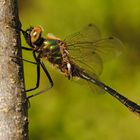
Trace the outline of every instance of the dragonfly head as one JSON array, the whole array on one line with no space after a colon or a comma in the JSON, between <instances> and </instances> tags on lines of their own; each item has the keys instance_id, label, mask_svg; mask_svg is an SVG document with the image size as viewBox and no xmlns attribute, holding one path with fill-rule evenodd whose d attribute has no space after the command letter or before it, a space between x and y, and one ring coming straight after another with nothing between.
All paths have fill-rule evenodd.
<instances>
[{"instance_id":1,"label":"dragonfly head","mask_svg":"<svg viewBox=\"0 0 140 140\"><path fill-rule=\"evenodd\" d=\"M27 43L28 43L28 45L34 48L36 45L37 47L38 41L39 43L41 39L42 41L42 33L43 29L39 26L34 26L36 27L31 27L26 30L25 31L21 30Z\"/></svg>"}]
</instances>

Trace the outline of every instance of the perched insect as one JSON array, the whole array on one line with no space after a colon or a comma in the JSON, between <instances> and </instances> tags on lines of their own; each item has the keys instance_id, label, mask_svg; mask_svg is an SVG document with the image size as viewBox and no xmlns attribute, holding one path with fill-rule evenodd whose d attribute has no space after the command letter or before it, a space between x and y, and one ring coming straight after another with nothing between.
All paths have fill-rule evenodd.
<instances>
[{"instance_id":1,"label":"perched insect","mask_svg":"<svg viewBox=\"0 0 140 140\"><path fill-rule=\"evenodd\" d=\"M93 84L94 84L102 89L114 97L127 107L129 109L133 112L139 115L140 115L140 106L125 97L119 93L102 82L98 80L98 76L99 76L102 70L102 64L104 60L106 57L118 55L121 51L123 46L121 42L117 38L113 37L101 38L100 32L95 25L91 24L90 24L84 28L80 31L67 37L64 41L52 35L48 34L49 35L45 38L42 37L42 30L41 26L31 27L25 31L21 29L20 30L23 34L27 43L30 47L30 48L23 47L23 49L25 49L33 52L33 55L35 59L37 66L37 82L35 87L31 89L27 90L27 92L30 91L37 89L39 87L40 79L40 66L42 67L45 73L49 80L50 84L50 89L53 85L53 81L43 62L41 58L44 58L59 69L68 79L75 77L88 81ZM32 95L27 98L30 98L46 91L48 89L46 89L42 91ZM33 63L35 62L30 62Z\"/></svg>"}]
</instances>

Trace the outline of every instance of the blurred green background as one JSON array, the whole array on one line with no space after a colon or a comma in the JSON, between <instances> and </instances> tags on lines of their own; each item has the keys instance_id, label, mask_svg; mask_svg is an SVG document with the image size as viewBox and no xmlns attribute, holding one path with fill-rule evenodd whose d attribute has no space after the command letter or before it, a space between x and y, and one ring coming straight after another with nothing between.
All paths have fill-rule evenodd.
<instances>
[{"instance_id":1,"label":"blurred green background","mask_svg":"<svg viewBox=\"0 0 140 140\"><path fill-rule=\"evenodd\" d=\"M59 0L19 0L19 14L23 29L25 29L32 25L41 25L44 29L44 35L45 37L49 31L61 38L63 38L90 23L95 23L104 35L113 35L119 38L124 44L126 46L121 56L110 61L104 64L104 69L100 79L124 95L135 101L140 103L140 58L139 60L140 52L140 0L134 0L132 1L124 0ZM132 113L107 93L103 94L93 94L92 90L88 86L84 86L68 80L64 75L60 73L49 64L45 63L54 81L54 87L44 94L30 100L31 104L31 108L29 110L29 131L31 140L140 140L140 129L139 131L140 121L139 117ZM35 65L24 63L25 72L26 89L30 88L35 85L36 73ZM41 74L41 85L39 90L31 92L30 95L48 86L48 81L43 72ZM33 60L32 53L23 50L23 58ZM22 37L22 44L27 47L27 45Z\"/></svg>"}]
</instances>

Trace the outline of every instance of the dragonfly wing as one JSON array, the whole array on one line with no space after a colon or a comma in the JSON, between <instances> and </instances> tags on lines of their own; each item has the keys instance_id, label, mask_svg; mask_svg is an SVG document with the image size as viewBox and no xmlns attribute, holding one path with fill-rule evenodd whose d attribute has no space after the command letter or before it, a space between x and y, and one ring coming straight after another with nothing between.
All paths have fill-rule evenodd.
<instances>
[{"instance_id":1,"label":"dragonfly wing","mask_svg":"<svg viewBox=\"0 0 140 140\"><path fill-rule=\"evenodd\" d=\"M112 57L119 55L122 50L123 46L121 42L121 41L114 37L101 38L100 32L99 31L95 25L90 24L82 30L70 36L64 40L68 51L69 53L71 58L82 68L86 71L92 73L92 75L97 75L97 76L101 74L103 65L103 61L104 61L111 58Z\"/></svg>"},{"instance_id":2,"label":"dragonfly wing","mask_svg":"<svg viewBox=\"0 0 140 140\"><path fill-rule=\"evenodd\" d=\"M95 53L94 53L90 56L88 55L91 54L87 52L87 51L84 51L88 53L85 54L84 52L84 56L82 55L83 53L81 54L81 58L79 55L79 57L76 55L72 55L72 61L73 59L75 63L83 69L84 69L84 71L91 75L95 78L96 78L101 74L103 65L102 66L102 61L99 55Z\"/></svg>"},{"instance_id":3,"label":"dragonfly wing","mask_svg":"<svg viewBox=\"0 0 140 140\"><path fill-rule=\"evenodd\" d=\"M64 41L68 47L68 50L70 54L71 55L73 60L81 67L85 69L86 67L86 71L89 73L92 73L92 77L93 75L95 76L96 74L96 76L100 74L102 70L102 63L100 57L99 58L98 54L93 53L91 57L89 57L90 52L91 54L91 48L90 50L88 45L88 47L84 44L77 44L81 42L90 42L94 40L95 41L100 39L101 38L101 34L98 28L93 24L89 24L89 25L85 27L80 31L68 36ZM88 62L90 61L91 63Z\"/></svg>"},{"instance_id":4,"label":"dragonfly wing","mask_svg":"<svg viewBox=\"0 0 140 140\"><path fill-rule=\"evenodd\" d=\"M101 39L95 43L95 52L100 56L103 61L109 60L116 57L117 56L118 56L122 53L124 46L122 42L118 39L115 37L106 37L108 38Z\"/></svg>"},{"instance_id":5,"label":"dragonfly wing","mask_svg":"<svg viewBox=\"0 0 140 140\"><path fill-rule=\"evenodd\" d=\"M94 40L95 42L95 40L99 40L101 38L101 34L99 29L93 24L89 24L89 25L85 27L80 31L70 35L66 37L67 38L63 41L66 42L70 45L75 44L75 43L83 41L84 43L85 41L88 42L86 41L90 42Z\"/></svg>"}]
</instances>

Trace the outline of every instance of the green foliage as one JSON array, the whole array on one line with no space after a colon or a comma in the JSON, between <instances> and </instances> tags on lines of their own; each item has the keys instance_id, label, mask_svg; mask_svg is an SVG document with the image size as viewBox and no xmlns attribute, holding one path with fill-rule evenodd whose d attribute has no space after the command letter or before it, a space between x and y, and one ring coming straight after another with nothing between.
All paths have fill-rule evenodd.
<instances>
[{"instance_id":1,"label":"green foliage","mask_svg":"<svg viewBox=\"0 0 140 140\"><path fill-rule=\"evenodd\" d=\"M140 75L140 65L139 61L140 51L140 17L140 0L135 0L131 1L125 0L117 0L119 1L111 0L58 0L60 1L52 0L29 0L31 1L19 0L20 19L24 29L32 25L41 25L44 29L44 35L45 37L49 31L61 38L63 38L90 23L96 24L100 29L103 34L113 35L119 38L126 46L123 54L118 58L106 63L104 67L103 73L100 79L126 96L140 103L140 81L139 83ZM139 118L130 112L107 93L102 95L92 94L92 90L88 85L87 87L68 80L48 63L46 63L54 81L54 87L43 95L31 99L31 108L29 111L29 115L30 139L33 140L140 140L139 129ZM24 63L25 69L25 77L27 89L35 85L36 74L36 70L32 64ZM49 84L42 70L41 86L39 90L43 89ZM32 60L32 54L25 51L23 53L24 58ZM22 45L27 46L23 38L22 40ZM38 92L34 91L29 94Z\"/></svg>"}]
</instances>

